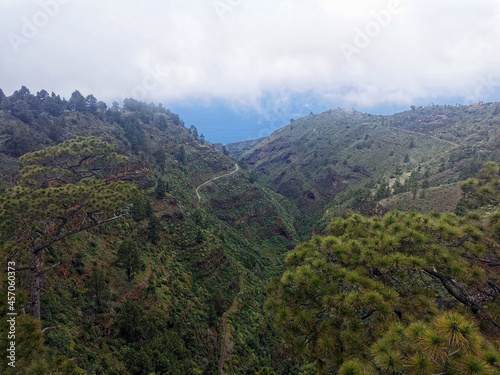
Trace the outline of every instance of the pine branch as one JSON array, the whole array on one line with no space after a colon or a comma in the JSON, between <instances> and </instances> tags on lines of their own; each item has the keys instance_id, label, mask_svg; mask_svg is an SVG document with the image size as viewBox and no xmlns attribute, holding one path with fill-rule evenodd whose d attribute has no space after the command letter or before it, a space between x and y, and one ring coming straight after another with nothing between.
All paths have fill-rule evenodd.
<instances>
[{"instance_id":1,"label":"pine branch","mask_svg":"<svg viewBox=\"0 0 500 375\"><path fill-rule=\"evenodd\" d=\"M495 327L500 328L500 324L497 323L490 314L483 309L480 305L473 301L471 297L464 288L452 279L441 274L436 270L425 269L424 272L433 277L439 280L451 296L469 308L475 315L479 317L479 312L482 312ZM459 293L453 288L458 289Z\"/></svg>"},{"instance_id":2,"label":"pine branch","mask_svg":"<svg viewBox=\"0 0 500 375\"><path fill-rule=\"evenodd\" d=\"M39 274L40 276L48 272L61 264L61 262L59 262L43 270L39 271Z\"/></svg>"},{"instance_id":3,"label":"pine branch","mask_svg":"<svg viewBox=\"0 0 500 375\"><path fill-rule=\"evenodd\" d=\"M68 232L62 235L60 235L50 240L37 245L35 245L30 248L30 252L37 254L43 250L56 243L74 234L91 229L97 226L119 219L125 216L125 213L120 215L116 215L110 218L94 223L89 224Z\"/></svg>"}]
</instances>

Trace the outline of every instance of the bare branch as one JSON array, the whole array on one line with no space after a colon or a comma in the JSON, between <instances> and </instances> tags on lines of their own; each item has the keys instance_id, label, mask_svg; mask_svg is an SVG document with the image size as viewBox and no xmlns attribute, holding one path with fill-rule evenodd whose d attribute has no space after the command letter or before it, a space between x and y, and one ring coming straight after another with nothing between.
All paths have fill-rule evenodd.
<instances>
[{"instance_id":1,"label":"bare branch","mask_svg":"<svg viewBox=\"0 0 500 375\"><path fill-rule=\"evenodd\" d=\"M91 229L97 226L119 219L125 216L125 214L120 215L116 215L110 218L94 223L89 224L68 232L62 235L60 235L48 241L41 243L30 248L30 252L36 254L50 246L74 234Z\"/></svg>"},{"instance_id":2,"label":"bare branch","mask_svg":"<svg viewBox=\"0 0 500 375\"><path fill-rule=\"evenodd\" d=\"M427 269L423 271L436 279L438 279L448 292L452 296L457 300L469 308L477 317L481 311L495 327L500 328L500 324L498 324L488 312L483 309L480 305L473 301L471 297L464 288L452 279L439 273L437 270ZM454 288L458 289L458 293L455 289Z\"/></svg>"},{"instance_id":3,"label":"bare branch","mask_svg":"<svg viewBox=\"0 0 500 375\"><path fill-rule=\"evenodd\" d=\"M52 266L40 271L39 274L40 276L48 272L54 268L60 265L62 263L60 262L57 263L53 265Z\"/></svg>"},{"instance_id":4,"label":"bare branch","mask_svg":"<svg viewBox=\"0 0 500 375\"><path fill-rule=\"evenodd\" d=\"M47 327L41 330L41 333L45 333L46 331L51 330L57 328L54 326L50 327Z\"/></svg>"}]
</instances>

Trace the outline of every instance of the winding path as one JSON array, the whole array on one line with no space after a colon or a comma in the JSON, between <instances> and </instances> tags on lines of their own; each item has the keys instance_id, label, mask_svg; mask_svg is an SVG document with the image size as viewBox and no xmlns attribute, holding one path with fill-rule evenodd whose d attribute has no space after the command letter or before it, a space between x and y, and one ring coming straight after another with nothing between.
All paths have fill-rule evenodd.
<instances>
[{"instance_id":1,"label":"winding path","mask_svg":"<svg viewBox=\"0 0 500 375\"><path fill-rule=\"evenodd\" d=\"M234 345L231 341L231 332L230 327L228 323L228 319L229 315L233 313L237 309L238 305L238 299L242 294L244 289L244 285L245 279L240 274L239 279L239 290L238 294L234 297L233 301L230 307L222 316L222 334L221 357L219 363L219 370L221 375L225 375L224 370L224 365L227 360L230 356Z\"/></svg>"},{"instance_id":2,"label":"winding path","mask_svg":"<svg viewBox=\"0 0 500 375\"><path fill-rule=\"evenodd\" d=\"M420 136L425 136L430 137L435 140L444 142L456 147L460 146L460 145L454 142L449 141L444 139L439 138L433 135L426 133L417 132L410 130L392 126L388 126L392 129L410 133Z\"/></svg>"},{"instance_id":3,"label":"winding path","mask_svg":"<svg viewBox=\"0 0 500 375\"><path fill-rule=\"evenodd\" d=\"M226 177L235 173L239 171L239 165L235 163L235 169L232 171L226 174L216 177L214 177L201 184L196 188L196 192L198 199L198 205L200 204L201 200L201 196L199 192L200 188L209 183L216 180L221 178Z\"/></svg>"}]
</instances>

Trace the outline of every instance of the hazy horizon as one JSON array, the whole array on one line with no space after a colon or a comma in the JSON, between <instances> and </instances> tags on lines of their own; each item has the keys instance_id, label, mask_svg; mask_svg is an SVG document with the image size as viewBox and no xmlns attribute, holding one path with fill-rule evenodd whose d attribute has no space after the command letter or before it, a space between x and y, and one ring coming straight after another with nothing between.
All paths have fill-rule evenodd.
<instances>
[{"instance_id":1,"label":"hazy horizon","mask_svg":"<svg viewBox=\"0 0 500 375\"><path fill-rule=\"evenodd\" d=\"M179 113L188 125L195 124L210 141L224 143L267 135L294 117L338 107L351 108L370 113L392 113L414 105L447 104L495 101L500 98L500 75L496 72L500 61L500 3L484 0L474 2L445 0L438 3L424 0L357 0L348 2L321 0L281 0L271 1L219 0L206 3L200 0L129 3L113 0L103 3L95 0L5 0L0 3L0 67L2 74L0 86L7 95L24 85L34 92L44 89L68 98L74 90L93 95L107 103L131 97L143 101L160 103Z\"/></svg>"}]
</instances>

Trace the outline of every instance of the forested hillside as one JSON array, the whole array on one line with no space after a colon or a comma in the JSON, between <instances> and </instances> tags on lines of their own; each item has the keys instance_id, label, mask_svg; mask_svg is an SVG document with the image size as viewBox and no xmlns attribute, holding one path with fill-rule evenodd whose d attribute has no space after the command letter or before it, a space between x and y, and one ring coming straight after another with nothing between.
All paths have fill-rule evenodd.
<instances>
[{"instance_id":1,"label":"forested hillside","mask_svg":"<svg viewBox=\"0 0 500 375\"><path fill-rule=\"evenodd\" d=\"M389 116L374 115L338 109L319 114L313 114L295 121L245 151L242 157L258 174L260 181L292 200L306 214L297 225L299 232L308 234L315 222L317 231L323 229L334 215L343 214L353 208L366 214L386 212L385 205L389 209L407 209L429 211L429 207L453 212L460 198L459 182L475 175L486 161L500 161L500 103L470 105L414 107L409 111ZM326 205L328 211L327 217L318 223L318 218L324 214ZM444 193L448 198L443 201L437 198ZM394 196L398 196L389 202L380 200ZM236 145L230 145L229 150L239 149ZM417 198L421 201L412 204Z\"/></svg>"},{"instance_id":2,"label":"forested hillside","mask_svg":"<svg viewBox=\"0 0 500 375\"><path fill-rule=\"evenodd\" d=\"M337 109L299 119L267 138L224 147L212 145L194 126L186 127L180 116L161 106L130 99L110 105L75 91L68 100L42 90L34 95L25 86L7 98L0 89L0 236L2 264L17 271L1 272L1 348L7 353L8 312L15 312L16 367L9 367L6 355L0 365L9 374L303 374L500 374L500 275L500 213L500 103L465 106L428 106L387 117Z\"/></svg>"},{"instance_id":3,"label":"forested hillside","mask_svg":"<svg viewBox=\"0 0 500 375\"><path fill-rule=\"evenodd\" d=\"M293 247L296 236L290 215L294 209L283 197L255 183L244 165L233 175L210 182L199 189L200 201L195 189L207 180L235 170L235 162L204 140L194 127L186 128L179 116L162 107L126 99L122 108L116 103L110 108L90 95L85 97L76 90L68 101L43 91L33 95L24 87L9 97L2 96L0 105L1 235L3 264L12 260L21 271L16 273L16 311L28 313L18 317L17 335L18 363L9 373L27 374L46 373L133 374L214 374L222 367L234 373L267 366L281 368L286 365L277 349L276 332L262 308L265 297L262 292L269 277L281 273L284 253ZM242 301L231 311L223 328L223 316L237 297ZM221 363L222 346L230 347ZM7 288L2 288L2 300L6 300ZM7 328L6 321L2 320L2 332ZM6 273L2 272L2 283L6 282ZM2 302L2 317L7 312ZM230 333L224 342L223 331ZM42 318L39 323L29 316Z\"/></svg>"},{"instance_id":4,"label":"forested hillside","mask_svg":"<svg viewBox=\"0 0 500 375\"><path fill-rule=\"evenodd\" d=\"M429 215L410 213L392 212L380 217L369 218L356 214L334 219L329 226L327 236L314 236L310 241L300 245L286 257L287 269L281 278L275 278L270 285L266 309L274 315L276 325L281 328L285 343L289 350L309 364L315 374L500 374L500 353L498 349L500 333L500 316L499 301L500 289L499 264L500 216L498 195L500 191L500 166L490 161L480 172L477 178L468 180L462 187L477 209L484 205L495 209L490 213L469 212L462 217L435 212Z\"/></svg>"}]
</instances>

